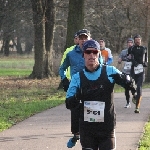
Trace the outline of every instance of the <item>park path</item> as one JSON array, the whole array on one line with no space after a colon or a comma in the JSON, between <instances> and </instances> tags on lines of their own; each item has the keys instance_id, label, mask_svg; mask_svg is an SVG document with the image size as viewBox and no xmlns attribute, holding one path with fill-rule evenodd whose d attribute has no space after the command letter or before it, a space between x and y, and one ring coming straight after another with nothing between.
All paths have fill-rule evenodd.
<instances>
[{"instance_id":1,"label":"park path","mask_svg":"<svg viewBox=\"0 0 150 150\"><path fill-rule=\"evenodd\" d=\"M31 117L21 122L7 130L0 133L0 150L67 150L66 143L68 139L72 136L70 132L70 111L66 109L64 104L56 107L42 112ZM125 100L124 93L115 93L114 99L115 101L115 106L117 114L117 120L116 135L117 141L116 146L117 144L117 150L137 150L139 140L143 133L143 128L148 119L150 115L150 89L143 89L143 99L141 103L141 110L140 108L141 114L134 114L134 103L130 109L123 108L126 102ZM79 141L76 146L71 150L82 150Z\"/></svg>"}]
</instances>

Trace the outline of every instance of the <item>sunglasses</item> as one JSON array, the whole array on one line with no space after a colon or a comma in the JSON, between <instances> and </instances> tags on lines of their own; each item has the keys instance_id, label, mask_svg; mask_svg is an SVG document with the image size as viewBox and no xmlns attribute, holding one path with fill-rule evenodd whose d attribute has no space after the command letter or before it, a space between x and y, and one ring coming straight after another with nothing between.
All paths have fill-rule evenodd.
<instances>
[{"instance_id":1,"label":"sunglasses","mask_svg":"<svg viewBox=\"0 0 150 150\"><path fill-rule=\"evenodd\" d=\"M96 50L85 50L84 53L87 54L92 54L90 53L96 54L100 51Z\"/></svg>"}]
</instances>

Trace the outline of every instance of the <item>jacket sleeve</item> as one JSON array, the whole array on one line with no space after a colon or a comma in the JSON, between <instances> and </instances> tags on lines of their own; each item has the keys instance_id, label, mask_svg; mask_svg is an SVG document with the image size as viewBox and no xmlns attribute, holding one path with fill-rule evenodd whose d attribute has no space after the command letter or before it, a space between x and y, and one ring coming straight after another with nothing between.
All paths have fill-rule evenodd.
<instances>
[{"instance_id":1,"label":"jacket sleeve","mask_svg":"<svg viewBox=\"0 0 150 150\"><path fill-rule=\"evenodd\" d=\"M127 57L128 49L125 51L126 50L122 51L122 61L127 61Z\"/></svg>"},{"instance_id":2,"label":"jacket sleeve","mask_svg":"<svg viewBox=\"0 0 150 150\"><path fill-rule=\"evenodd\" d=\"M106 63L109 65L113 62L113 57L110 49L108 48L105 49L108 51L108 59Z\"/></svg>"},{"instance_id":3,"label":"jacket sleeve","mask_svg":"<svg viewBox=\"0 0 150 150\"><path fill-rule=\"evenodd\" d=\"M110 64L113 62L113 56L112 58L108 58L107 64L109 65Z\"/></svg>"},{"instance_id":4,"label":"jacket sleeve","mask_svg":"<svg viewBox=\"0 0 150 150\"><path fill-rule=\"evenodd\" d=\"M130 76L123 73L119 71L116 67L110 66L109 67L108 65L107 70L109 74L107 74L110 81L111 82L115 83L123 87L123 88L127 88L132 89L133 93L136 91L136 87L134 79L133 80Z\"/></svg>"},{"instance_id":5,"label":"jacket sleeve","mask_svg":"<svg viewBox=\"0 0 150 150\"><path fill-rule=\"evenodd\" d=\"M146 67L148 66L148 50L146 46L145 48L145 52L143 60L143 66Z\"/></svg>"},{"instance_id":6,"label":"jacket sleeve","mask_svg":"<svg viewBox=\"0 0 150 150\"><path fill-rule=\"evenodd\" d=\"M78 73L74 75L73 74L71 81L69 85L69 87L66 94L66 102L65 100L66 104L66 108L69 109L71 109L75 107L79 104L79 98L80 100L79 96L80 96L79 92L80 86L79 88L80 82L79 73Z\"/></svg>"},{"instance_id":7,"label":"jacket sleeve","mask_svg":"<svg viewBox=\"0 0 150 150\"><path fill-rule=\"evenodd\" d=\"M123 73L121 74L115 73L117 74L112 74L108 76L111 77L115 80L115 83L121 86L126 89L126 88L131 90L133 94L134 93L136 92L136 87L134 79L133 80L130 76Z\"/></svg>"},{"instance_id":8,"label":"jacket sleeve","mask_svg":"<svg viewBox=\"0 0 150 150\"><path fill-rule=\"evenodd\" d=\"M66 71L66 69L70 66L69 55L68 54L70 53L67 53L66 56L67 57L62 59L64 60L62 61L60 66L59 69L59 74L62 80L66 77L66 73L65 75Z\"/></svg>"}]
</instances>

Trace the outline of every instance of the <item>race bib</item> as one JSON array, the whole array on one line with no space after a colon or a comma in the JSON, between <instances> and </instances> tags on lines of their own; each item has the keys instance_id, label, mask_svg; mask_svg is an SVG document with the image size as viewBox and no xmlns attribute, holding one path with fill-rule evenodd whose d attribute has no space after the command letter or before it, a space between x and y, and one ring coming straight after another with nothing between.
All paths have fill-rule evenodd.
<instances>
[{"instance_id":1,"label":"race bib","mask_svg":"<svg viewBox=\"0 0 150 150\"><path fill-rule=\"evenodd\" d=\"M105 102L93 101L84 101L84 121L91 122L104 122L104 116Z\"/></svg>"},{"instance_id":2,"label":"race bib","mask_svg":"<svg viewBox=\"0 0 150 150\"><path fill-rule=\"evenodd\" d=\"M135 74L139 74L139 73L143 72L143 66L144 65L140 64L136 67L134 67L134 72Z\"/></svg>"},{"instance_id":3,"label":"race bib","mask_svg":"<svg viewBox=\"0 0 150 150\"><path fill-rule=\"evenodd\" d=\"M125 62L124 65L123 72L127 74L130 74L132 63L133 62Z\"/></svg>"},{"instance_id":4,"label":"race bib","mask_svg":"<svg viewBox=\"0 0 150 150\"><path fill-rule=\"evenodd\" d=\"M126 70L130 70L132 65L132 62L125 62L124 69Z\"/></svg>"}]
</instances>

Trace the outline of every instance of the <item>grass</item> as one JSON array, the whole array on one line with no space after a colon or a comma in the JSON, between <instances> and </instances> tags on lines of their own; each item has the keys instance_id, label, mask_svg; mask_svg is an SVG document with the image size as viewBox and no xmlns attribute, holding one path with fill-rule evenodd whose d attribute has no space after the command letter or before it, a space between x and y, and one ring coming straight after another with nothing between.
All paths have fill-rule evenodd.
<instances>
[{"instance_id":1,"label":"grass","mask_svg":"<svg viewBox=\"0 0 150 150\"><path fill-rule=\"evenodd\" d=\"M65 97L65 92L62 90L57 91L58 82L59 84L59 79L50 79L34 80L28 79L24 79L32 72L33 64L34 66L34 61L33 56L23 56L21 57L15 56L11 57L1 57L0 60L0 85L1 83L0 90L0 132L9 128L13 125L33 115L42 111L59 105L63 103L64 103Z\"/></svg>"},{"instance_id":2,"label":"grass","mask_svg":"<svg viewBox=\"0 0 150 150\"><path fill-rule=\"evenodd\" d=\"M144 132L143 136L140 140L139 145L139 150L150 150L150 117L149 120L146 124L144 128Z\"/></svg>"},{"instance_id":3,"label":"grass","mask_svg":"<svg viewBox=\"0 0 150 150\"><path fill-rule=\"evenodd\" d=\"M9 128L13 125L33 115L42 111L59 105L63 103L64 103L65 98L65 94L62 89L58 91L56 88L58 86L59 80L58 78L54 79L32 80L25 79L24 77L28 76L32 71L33 65L34 65L34 61L33 56L24 56L20 57L16 56L10 57L1 57L0 55L0 85L1 83L0 90L0 132ZM140 139L139 146L139 150L149 150L150 148L150 122L147 122L145 126L145 131L142 138ZM115 92L124 92L124 89L117 85L115 85ZM146 83L144 83L143 88L150 88L150 84Z\"/></svg>"},{"instance_id":4,"label":"grass","mask_svg":"<svg viewBox=\"0 0 150 150\"><path fill-rule=\"evenodd\" d=\"M59 91L55 89L50 88L52 89L46 88L44 89L31 87L26 89L27 88L13 89L9 88L9 90L5 89L0 89L1 95L3 92L3 96L1 97L0 104L0 131L7 129L13 125L33 115L42 111L59 105L65 102L64 101L65 94L63 91Z\"/></svg>"}]
</instances>

